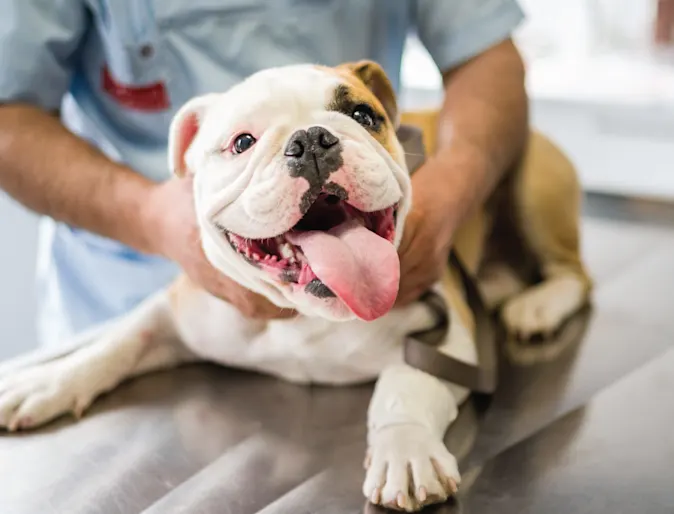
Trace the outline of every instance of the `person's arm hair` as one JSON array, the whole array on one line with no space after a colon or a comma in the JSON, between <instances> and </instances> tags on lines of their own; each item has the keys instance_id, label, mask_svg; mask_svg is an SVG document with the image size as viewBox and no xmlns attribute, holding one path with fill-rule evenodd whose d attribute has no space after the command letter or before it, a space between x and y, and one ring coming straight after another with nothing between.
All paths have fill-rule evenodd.
<instances>
[{"instance_id":1,"label":"person's arm hair","mask_svg":"<svg viewBox=\"0 0 674 514\"><path fill-rule=\"evenodd\" d=\"M152 182L122 165L115 163L97 149L68 131L55 116L36 107L22 104L0 104L0 188L29 209L52 218L122 242L138 250L151 253L155 251L142 214L154 185Z\"/></svg>"},{"instance_id":2,"label":"person's arm hair","mask_svg":"<svg viewBox=\"0 0 674 514\"><path fill-rule=\"evenodd\" d=\"M525 87L525 73L523 61L512 41L508 39L454 69L443 74L445 94L439 121L437 150L429 160L438 164L424 167L429 173L426 179L437 180L436 174L442 174L441 181L444 191L451 206L447 212L453 213L453 230L461 223L471 210L488 196L507 169L513 165L523 149L528 133L528 105Z\"/></svg>"}]
</instances>

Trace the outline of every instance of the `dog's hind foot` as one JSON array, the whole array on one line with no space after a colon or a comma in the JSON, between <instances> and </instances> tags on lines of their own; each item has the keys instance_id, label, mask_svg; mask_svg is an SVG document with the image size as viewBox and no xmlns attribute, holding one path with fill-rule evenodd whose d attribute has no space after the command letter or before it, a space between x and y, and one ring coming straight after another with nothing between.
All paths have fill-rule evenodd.
<instances>
[{"instance_id":1,"label":"dog's hind foot","mask_svg":"<svg viewBox=\"0 0 674 514\"><path fill-rule=\"evenodd\" d=\"M507 331L510 336L521 341L526 341L531 339L535 336L549 337L572 315L584 305L587 297L587 285L578 277L571 274L552 278L526 290L506 302L501 313Z\"/></svg>"}]
</instances>

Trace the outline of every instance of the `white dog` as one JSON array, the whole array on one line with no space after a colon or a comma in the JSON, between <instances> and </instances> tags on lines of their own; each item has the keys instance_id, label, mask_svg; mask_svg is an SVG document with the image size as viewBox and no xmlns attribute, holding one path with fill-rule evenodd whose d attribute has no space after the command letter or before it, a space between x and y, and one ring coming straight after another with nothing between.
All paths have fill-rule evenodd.
<instances>
[{"instance_id":1,"label":"white dog","mask_svg":"<svg viewBox=\"0 0 674 514\"><path fill-rule=\"evenodd\" d=\"M443 445L443 436L469 391L404 364L402 346L408 334L433 327L438 319L423 301L403 309L392 309L398 291L399 269L397 250L411 202L410 178L395 130L399 120L392 88L379 65L365 61L333 68L303 65L263 70L224 93L206 95L189 101L176 115L170 131L169 163L178 175L193 174L195 206L204 250L211 263L223 273L280 306L299 311L296 319L264 322L245 319L235 308L197 288L185 277L57 358L12 369L0 377L0 425L12 430L33 428L71 410L79 417L95 398L130 377L187 362L203 360L264 372L293 382L341 385L378 379L368 414L368 451L363 492L373 503L412 511L456 493L460 478L456 460ZM589 287L579 267L567 266L565 286L509 309L513 330L521 332L553 329L582 303ZM436 289L445 299L453 321L440 351L468 364L478 364L471 322L449 272ZM561 295L545 322L531 321L528 312Z\"/></svg>"}]
</instances>

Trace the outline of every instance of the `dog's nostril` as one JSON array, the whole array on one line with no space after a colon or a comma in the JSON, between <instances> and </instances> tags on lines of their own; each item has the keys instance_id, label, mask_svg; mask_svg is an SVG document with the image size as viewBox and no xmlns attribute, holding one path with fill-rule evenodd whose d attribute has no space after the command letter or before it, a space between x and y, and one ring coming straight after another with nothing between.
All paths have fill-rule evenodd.
<instances>
[{"instance_id":1,"label":"dog's nostril","mask_svg":"<svg viewBox=\"0 0 674 514\"><path fill-rule=\"evenodd\" d=\"M284 155L290 157L301 157L304 152L304 145L300 141L296 140L291 140L284 150Z\"/></svg>"},{"instance_id":2,"label":"dog's nostril","mask_svg":"<svg viewBox=\"0 0 674 514\"><path fill-rule=\"evenodd\" d=\"M326 149L330 148L339 142L338 138L327 130L319 135L319 142L320 146Z\"/></svg>"},{"instance_id":3,"label":"dog's nostril","mask_svg":"<svg viewBox=\"0 0 674 514\"><path fill-rule=\"evenodd\" d=\"M336 145L340 140L331 132L327 129L323 127L319 126L314 126L307 129L307 134L310 140L315 144L321 148L326 150Z\"/></svg>"}]
</instances>

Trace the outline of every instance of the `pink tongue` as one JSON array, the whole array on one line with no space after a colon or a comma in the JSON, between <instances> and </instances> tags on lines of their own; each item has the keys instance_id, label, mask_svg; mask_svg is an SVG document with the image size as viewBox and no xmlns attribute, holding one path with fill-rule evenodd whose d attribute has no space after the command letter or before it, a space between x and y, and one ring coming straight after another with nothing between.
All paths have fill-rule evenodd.
<instances>
[{"instance_id":1,"label":"pink tongue","mask_svg":"<svg viewBox=\"0 0 674 514\"><path fill-rule=\"evenodd\" d=\"M392 308L398 292L399 278L399 260L395 247L388 241L352 220L335 227L327 232L315 231L292 233L287 236L290 242L300 247L308 260L315 275L341 299L355 315L364 320L373 320L385 314Z\"/></svg>"}]
</instances>

